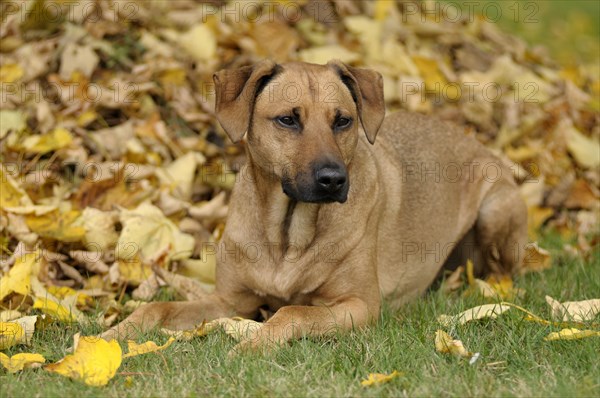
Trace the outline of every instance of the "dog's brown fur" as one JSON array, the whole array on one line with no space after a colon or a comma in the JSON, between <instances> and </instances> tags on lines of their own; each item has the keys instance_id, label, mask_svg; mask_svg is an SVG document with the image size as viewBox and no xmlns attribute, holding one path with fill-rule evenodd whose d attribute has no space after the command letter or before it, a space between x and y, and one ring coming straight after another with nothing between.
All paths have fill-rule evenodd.
<instances>
[{"instance_id":1,"label":"dog's brown fur","mask_svg":"<svg viewBox=\"0 0 600 398\"><path fill-rule=\"evenodd\" d=\"M510 272L519 267L526 238L526 209L509 170L474 139L431 117L401 111L385 118L382 77L374 71L355 68L333 61L325 65L294 63L279 65L265 60L255 66L218 72L214 77L217 92L216 111L220 123L233 141L239 141L246 134L247 163L233 190L227 224L219 249L215 292L195 302L151 303L138 309L124 321L101 335L105 338L130 337L133 331L160 326L175 329L190 329L204 321L225 316L257 317L260 307L267 306L276 313L241 347L256 347L305 335L320 335L335 330L362 326L377 318L382 297L395 307L424 293L446 262L473 259L481 271ZM319 162L344 166L350 183L346 199L341 189L328 199L316 194L314 169ZM298 123L291 129L278 122L281 115L291 115ZM349 128L337 128L346 121L340 117L353 120Z\"/></svg>"}]
</instances>

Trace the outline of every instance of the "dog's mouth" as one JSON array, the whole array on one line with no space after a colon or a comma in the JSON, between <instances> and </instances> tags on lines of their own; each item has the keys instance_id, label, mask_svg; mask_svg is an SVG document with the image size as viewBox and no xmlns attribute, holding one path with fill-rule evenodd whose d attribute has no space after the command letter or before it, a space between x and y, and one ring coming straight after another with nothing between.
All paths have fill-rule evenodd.
<instances>
[{"instance_id":1,"label":"dog's mouth","mask_svg":"<svg viewBox=\"0 0 600 398\"><path fill-rule=\"evenodd\" d=\"M349 182L347 181L334 192L323 189L316 184L305 184L309 186L295 186L289 179L284 179L282 182L282 189L285 194L292 199L299 202L314 203L332 203L336 202L343 203L347 202L349 187Z\"/></svg>"}]
</instances>

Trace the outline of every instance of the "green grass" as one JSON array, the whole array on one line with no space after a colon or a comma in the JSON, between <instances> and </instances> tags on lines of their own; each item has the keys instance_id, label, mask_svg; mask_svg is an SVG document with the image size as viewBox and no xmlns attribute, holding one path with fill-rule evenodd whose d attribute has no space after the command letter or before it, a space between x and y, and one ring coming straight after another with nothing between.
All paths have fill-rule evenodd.
<instances>
[{"instance_id":1,"label":"green grass","mask_svg":"<svg viewBox=\"0 0 600 398\"><path fill-rule=\"evenodd\" d=\"M228 358L227 353L236 343L221 332L187 342L176 342L160 354L149 354L124 360L116 377L105 387L95 388L39 369L13 374L1 373L2 397L77 397L207 396L480 396L600 396L600 338L589 338L584 340L547 342L542 338L558 328L525 322L519 313L511 311L495 320L486 320L447 330L456 338L460 338L468 350L480 352L482 357L473 365L462 359L436 353L432 336L439 327L435 318L441 314L453 314L482 303L478 298L461 298L459 294L448 296L437 290L399 311L384 310L380 322L373 327L328 339L296 341L268 356L253 354ZM553 268L542 273L532 274L517 279L516 284L528 293L516 302L544 318L549 318L549 310L543 297L548 294L562 301L587 299L600 296L600 256L598 252L587 262L559 256L560 240L545 239L545 245L556 248ZM14 347L8 350L9 355L21 352L40 352L51 362L62 358L79 327L51 326L36 332L32 347ZM361 387L360 381L372 372L386 373L399 370L403 375L387 384L369 388ZM146 337L162 343L166 337L151 334ZM83 330L84 335L98 332L97 327Z\"/></svg>"}]
</instances>

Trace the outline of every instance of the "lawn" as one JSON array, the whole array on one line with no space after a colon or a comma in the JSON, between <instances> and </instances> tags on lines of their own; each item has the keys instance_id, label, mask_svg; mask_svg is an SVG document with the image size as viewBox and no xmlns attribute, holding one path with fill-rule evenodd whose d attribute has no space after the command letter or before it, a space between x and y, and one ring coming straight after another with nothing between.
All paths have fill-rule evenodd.
<instances>
[{"instance_id":1,"label":"lawn","mask_svg":"<svg viewBox=\"0 0 600 398\"><path fill-rule=\"evenodd\" d=\"M96 388L38 369L0 376L3 397L132 396L427 396L597 396L600 392L600 338L566 341L543 341L544 336L560 328L524 321L521 313L510 311L494 320L482 320L447 330L454 338L461 339L468 350L481 353L480 359L471 366L465 359L435 352L433 337L439 325L435 319L441 314L454 314L482 303L481 297L461 297L460 292L448 295L437 289L399 311L384 310L379 323L365 330L326 339L297 341L269 355L250 354L229 358L227 354L236 342L221 332L187 342L176 342L164 351L131 358L124 361L117 375L106 387ZM562 244L559 238L548 237L542 241L553 252L553 268L540 273L532 273L516 279L515 284L526 291L525 297L514 302L548 320L550 310L544 298L547 294L561 301L574 301L597 297L600 290L600 253L596 250L588 261L573 259L561 253ZM31 348L14 347L6 351L9 355L21 352L40 352L51 362L62 358L80 327L55 324L37 332ZM395 370L403 374L388 383L371 387L362 387L360 381L370 373L389 373ZM151 334L137 340L151 339L161 343L166 340L163 335ZM86 328L82 334L94 334L98 328Z\"/></svg>"}]
</instances>

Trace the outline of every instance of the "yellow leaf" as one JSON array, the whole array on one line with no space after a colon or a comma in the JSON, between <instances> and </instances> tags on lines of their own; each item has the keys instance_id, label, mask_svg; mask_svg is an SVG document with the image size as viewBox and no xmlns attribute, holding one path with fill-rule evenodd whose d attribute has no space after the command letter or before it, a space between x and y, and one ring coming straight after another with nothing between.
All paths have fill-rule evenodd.
<instances>
[{"instance_id":1,"label":"yellow leaf","mask_svg":"<svg viewBox=\"0 0 600 398\"><path fill-rule=\"evenodd\" d=\"M116 215L110 212L106 212L90 207L86 207L81 215L81 221L85 231L85 236L84 243L88 250L100 252L115 246L118 239L118 235L115 230Z\"/></svg>"},{"instance_id":2,"label":"yellow leaf","mask_svg":"<svg viewBox=\"0 0 600 398\"><path fill-rule=\"evenodd\" d=\"M232 337L237 341L247 339L263 326L263 323L258 322L248 319L237 317L231 318L220 318L207 323L205 326L208 330L213 330L216 324L217 325L221 326L224 330L226 334Z\"/></svg>"},{"instance_id":3,"label":"yellow leaf","mask_svg":"<svg viewBox=\"0 0 600 398\"><path fill-rule=\"evenodd\" d=\"M524 292L522 289L514 288L512 279L509 275L501 276L492 275L485 281L476 278L475 279L472 260L468 259L466 267L467 278L470 286L462 295L467 296L474 294L478 294L485 298L494 299L510 299L521 296Z\"/></svg>"},{"instance_id":4,"label":"yellow leaf","mask_svg":"<svg viewBox=\"0 0 600 398\"><path fill-rule=\"evenodd\" d=\"M11 175L5 172L4 167L0 167L0 208L5 209L8 207L33 205L27 194L12 177Z\"/></svg>"},{"instance_id":5,"label":"yellow leaf","mask_svg":"<svg viewBox=\"0 0 600 398\"><path fill-rule=\"evenodd\" d=\"M452 339L452 337L442 330L437 330L435 337L435 346L437 351L443 353L447 353L452 354L458 356L469 358L473 357L473 354L467 351L463 345L462 341Z\"/></svg>"},{"instance_id":6,"label":"yellow leaf","mask_svg":"<svg viewBox=\"0 0 600 398\"><path fill-rule=\"evenodd\" d=\"M47 291L54 296L60 300L67 298L69 296L77 296L76 302L78 306L85 306L91 302L92 298L86 294L77 291L69 287L65 286L48 286Z\"/></svg>"},{"instance_id":7,"label":"yellow leaf","mask_svg":"<svg viewBox=\"0 0 600 398\"><path fill-rule=\"evenodd\" d=\"M98 118L98 114L95 111L90 109L81 113L77 118L77 125L80 127L84 127L86 126Z\"/></svg>"},{"instance_id":8,"label":"yellow leaf","mask_svg":"<svg viewBox=\"0 0 600 398\"><path fill-rule=\"evenodd\" d=\"M70 132L63 128L56 128L48 133L40 135L33 135L28 137L23 141L22 146L27 152L42 154L63 148L72 143L72 137Z\"/></svg>"},{"instance_id":9,"label":"yellow leaf","mask_svg":"<svg viewBox=\"0 0 600 398\"><path fill-rule=\"evenodd\" d=\"M600 165L600 142L599 140L584 135L571 125L565 129L567 148L578 164L582 167L592 169Z\"/></svg>"},{"instance_id":10,"label":"yellow leaf","mask_svg":"<svg viewBox=\"0 0 600 398\"><path fill-rule=\"evenodd\" d=\"M202 337L207 335L218 327L219 327L219 324L211 322L210 324L204 322L199 326L192 330L177 330L161 329L161 332L168 335L173 337L177 340L189 341L195 337Z\"/></svg>"},{"instance_id":11,"label":"yellow leaf","mask_svg":"<svg viewBox=\"0 0 600 398\"><path fill-rule=\"evenodd\" d=\"M167 342L163 346L158 346L154 341L148 341L142 344L138 344L132 340L128 340L128 353L122 356L125 358L132 357L148 353L163 350L168 347L176 340L174 337L170 337Z\"/></svg>"},{"instance_id":12,"label":"yellow leaf","mask_svg":"<svg viewBox=\"0 0 600 398\"><path fill-rule=\"evenodd\" d=\"M564 321L572 321L579 322L593 320L600 311L600 299L594 299L572 302L567 302L561 303L549 296L545 297L547 303L552 307L552 317Z\"/></svg>"},{"instance_id":13,"label":"yellow leaf","mask_svg":"<svg viewBox=\"0 0 600 398\"><path fill-rule=\"evenodd\" d=\"M145 201L134 210L122 210L120 217L123 228L117 244L117 257L125 260L133 258L139 253L144 262L151 261L168 250L168 257L173 260L183 259L191 256L195 241L191 235L181 232L177 226L165 216L160 209Z\"/></svg>"},{"instance_id":14,"label":"yellow leaf","mask_svg":"<svg viewBox=\"0 0 600 398\"><path fill-rule=\"evenodd\" d=\"M186 80L186 73L184 69L180 68L173 69L168 69L160 73L158 79L163 86L171 85L180 86L184 84Z\"/></svg>"},{"instance_id":15,"label":"yellow leaf","mask_svg":"<svg viewBox=\"0 0 600 398\"><path fill-rule=\"evenodd\" d=\"M554 332L545 337L544 340L548 341L561 340L570 340L581 339L589 337L600 336L600 331L588 330L581 330L574 328L567 328L562 330L559 332Z\"/></svg>"},{"instance_id":16,"label":"yellow leaf","mask_svg":"<svg viewBox=\"0 0 600 398\"><path fill-rule=\"evenodd\" d=\"M447 327L457 324L461 324L461 325L473 320L477 320L487 318L491 318L493 319L510 309L510 307L499 304L486 304L469 309L459 314L453 316L445 315L440 315L437 320L443 325Z\"/></svg>"},{"instance_id":17,"label":"yellow leaf","mask_svg":"<svg viewBox=\"0 0 600 398\"><path fill-rule=\"evenodd\" d=\"M554 214L554 210L552 208L535 206L528 207L528 235L530 240L536 240L538 235L538 231L541 225L549 218Z\"/></svg>"},{"instance_id":18,"label":"yellow leaf","mask_svg":"<svg viewBox=\"0 0 600 398\"><path fill-rule=\"evenodd\" d=\"M152 269L149 265L143 264L138 255L132 259L118 261L118 267L120 279L125 282L132 286L139 286L142 282L150 277L153 273Z\"/></svg>"},{"instance_id":19,"label":"yellow leaf","mask_svg":"<svg viewBox=\"0 0 600 398\"><path fill-rule=\"evenodd\" d=\"M5 353L0 353L0 362L7 371L11 373L15 373L24 369L25 368L29 368L38 367L45 362L45 358L42 355L34 353L21 353L8 357Z\"/></svg>"},{"instance_id":20,"label":"yellow leaf","mask_svg":"<svg viewBox=\"0 0 600 398\"><path fill-rule=\"evenodd\" d=\"M0 83L12 83L17 81L23 76L24 72L19 64L10 63L0 66Z\"/></svg>"},{"instance_id":21,"label":"yellow leaf","mask_svg":"<svg viewBox=\"0 0 600 398\"><path fill-rule=\"evenodd\" d=\"M80 215L79 211L74 210L63 212L56 210L43 215L27 215L25 219L26 223L30 230L45 238L49 238L64 242L79 242L84 238L86 232L84 227L78 225Z\"/></svg>"},{"instance_id":22,"label":"yellow leaf","mask_svg":"<svg viewBox=\"0 0 600 398\"><path fill-rule=\"evenodd\" d=\"M205 24L197 24L185 33L179 35L177 42L177 44L183 48L191 57L200 62L212 60L215 56L216 52L217 44L215 36L211 29Z\"/></svg>"},{"instance_id":23,"label":"yellow leaf","mask_svg":"<svg viewBox=\"0 0 600 398\"><path fill-rule=\"evenodd\" d=\"M0 322L0 351L18 344L21 344L25 342L26 335L24 330L21 325L15 322Z\"/></svg>"},{"instance_id":24,"label":"yellow leaf","mask_svg":"<svg viewBox=\"0 0 600 398\"><path fill-rule=\"evenodd\" d=\"M180 157L162 169L157 169L156 174L162 184L172 187L172 192L174 196L180 199L188 200L191 196L193 182L197 166L205 162L204 156L199 153L189 152L188 153Z\"/></svg>"},{"instance_id":25,"label":"yellow leaf","mask_svg":"<svg viewBox=\"0 0 600 398\"><path fill-rule=\"evenodd\" d=\"M0 111L0 139L4 138L8 133L9 131L20 132L27 127L26 122L26 114L21 111L17 110L12 110L4 109Z\"/></svg>"},{"instance_id":26,"label":"yellow leaf","mask_svg":"<svg viewBox=\"0 0 600 398\"><path fill-rule=\"evenodd\" d=\"M2 276L0 280L0 301L2 301L5 297L14 292L25 296L29 294L31 287L31 275L34 264L39 260L39 253L28 253L24 255L18 256L13 266L6 275Z\"/></svg>"},{"instance_id":27,"label":"yellow leaf","mask_svg":"<svg viewBox=\"0 0 600 398\"><path fill-rule=\"evenodd\" d=\"M62 322L70 323L73 322L77 322L78 318L75 311L76 309L72 307L70 309L52 300L48 299L44 299L36 298L32 308L39 309L46 314Z\"/></svg>"},{"instance_id":28,"label":"yellow leaf","mask_svg":"<svg viewBox=\"0 0 600 398\"><path fill-rule=\"evenodd\" d=\"M370 386L378 384L386 383L397 377L401 376L403 374L395 370L391 374L370 373L366 380L362 380L361 383L362 386Z\"/></svg>"},{"instance_id":29,"label":"yellow leaf","mask_svg":"<svg viewBox=\"0 0 600 398\"><path fill-rule=\"evenodd\" d=\"M374 19L378 21L382 21L390 15L391 11L396 5L396 1L384 0L376 0L374 7Z\"/></svg>"},{"instance_id":30,"label":"yellow leaf","mask_svg":"<svg viewBox=\"0 0 600 398\"><path fill-rule=\"evenodd\" d=\"M360 54L350 51L339 45L325 45L327 46L314 47L301 50L298 54L300 61L312 63L323 64L334 58L346 63L353 63L361 58Z\"/></svg>"},{"instance_id":31,"label":"yellow leaf","mask_svg":"<svg viewBox=\"0 0 600 398\"><path fill-rule=\"evenodd\" d=\"M427 91L432 92L438 93L442 92L445 88L447 81L441 72L438 65L438 61L433 59L417 56L413 56L412 59L415 64L419 70L422 77L424 81Z\"/></svg>"},{"instance_id":32,"label":"yellow leaf","mask_svg":"<svg viewBox=\"0 0 600 398\"><path fill-rule=\"evenodd\" d=\"M74 354L68 355L59 362L45 366L45 370L78 380L80 380L89 385L96 386L102 386L107 384L110 379L114 377L122 361L122 352L117 340L106 341L97 337L88 336L80 338L76 348Z\"/></svg>"}]
</instances>

